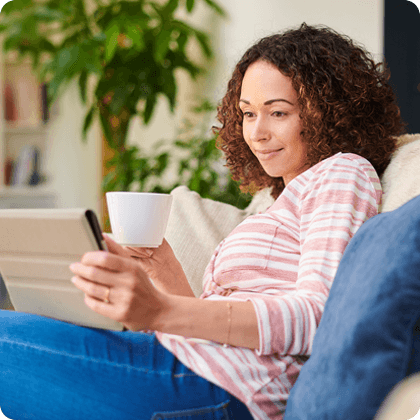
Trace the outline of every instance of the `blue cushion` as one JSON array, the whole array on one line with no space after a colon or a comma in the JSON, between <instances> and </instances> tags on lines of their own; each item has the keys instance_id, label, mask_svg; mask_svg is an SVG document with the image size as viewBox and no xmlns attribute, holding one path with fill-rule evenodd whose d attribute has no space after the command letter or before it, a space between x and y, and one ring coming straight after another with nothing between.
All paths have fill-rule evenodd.
<instances>
[{"instance_id":1,"label":"blue cushion","mask_svg":"<svg viewBox=\"0 0 420 420\"><path fill-rule=\"evenodd\" d=\"M360 228L347 247L340 264L327 301L324 313L314 340L312 353L290 394L284 420L300 419L333 420L372 420L380 405L391 389L409 373L413 373L420 370L420 346L418 321L420 316L420 195L396 210L373 217Z\"/></svg>"}]
</instances>

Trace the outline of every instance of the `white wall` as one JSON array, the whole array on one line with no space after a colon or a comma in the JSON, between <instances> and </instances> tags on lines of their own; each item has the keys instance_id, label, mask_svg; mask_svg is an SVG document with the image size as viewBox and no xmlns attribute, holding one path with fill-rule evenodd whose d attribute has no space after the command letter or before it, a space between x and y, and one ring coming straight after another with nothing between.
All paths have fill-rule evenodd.
<instances>
[{"instance_id":1,"label":"white wall","mask_svg":"<svg viewBox=\"0 0 420 420\"><path fill-rule=\"evenodd\" d=\"M298 26L304 22L308 24L323 24L331 27L337 31L345 34L362 43L377 59L381 59L383 47L383 0L295 0L291 1L285 0L227 0L224 4L231 18L221 26L219 38L219 61L217 65L215 75L220 81L215 84L218 97L222 97L234 66L248 47L260 38L289 28Z\"/></svg>"},{"instance_id":2,"label":"white wall","mask_svg":"<svg viewBox=\"0 0 420 420\"><path fill-rule=\"evenodd\" d=\"M185 74L179 73L179 107L174 115L169 113L166 98L162 99L150 125L143 128L138 120L133 123L130 129L130 141L148 149L152 148L154 143L161 139L171 139L174 135L177 127L198 94L202 94L215 102L219 101L225 93L226 86L234 66L246 49L259 38L305 22L309 24L325 24L340 32L345 33L366 46L377 60L382 60L383 42L383 0L292 0L220 0L230 17L224 20L217 18L206 7L201 6L191 19L192 23L204 29L212 31L216 57L209 69L208 77L200 80L198 85L193 85ZM81 129L84 115L76 84L60 99L60 115L51 130L50 141L49 168L54 175L52 180L54 187L60 196L59 203L61 207L89 206L100 212L100 199L99 188L101 168L100 143L99 127L91 130L87 145L81 143Z\"/></svg>"},{"instance_id":3,"label":"white wall","mask_svg":"<svg viewBox=\"0 0 420 420\"><path fill-rule=\"evenodd\" d=\"M88 134L86 143L82 141L82 127L86 110L81 102L77 82L73 82L58 100L56 116L52 116L48 131L46 157L44 165L48 183L57 196L57 207L69 208L76 207L82 207L91 208L100 214L101 204L100 186L101 174L101 154L100 131L97 123L93 125Z\"/></svg>"}]
</instances>

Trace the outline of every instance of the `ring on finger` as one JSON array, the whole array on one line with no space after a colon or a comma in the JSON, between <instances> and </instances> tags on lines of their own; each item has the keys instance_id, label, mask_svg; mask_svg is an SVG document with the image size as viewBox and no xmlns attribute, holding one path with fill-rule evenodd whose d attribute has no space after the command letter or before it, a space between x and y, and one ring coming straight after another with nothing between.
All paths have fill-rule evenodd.
<instances>
[{"instance_id":1,"label":"ring on finger","mask_svg":"<svg viewBox=\"0 0 420 420\"><path fill-rule=\"evenodd\" d=\"M109 297L110 293L110 287L107 287L106 294L106 295L103 301L108 304L110 303Z\"/></svg>"}]
</instances>

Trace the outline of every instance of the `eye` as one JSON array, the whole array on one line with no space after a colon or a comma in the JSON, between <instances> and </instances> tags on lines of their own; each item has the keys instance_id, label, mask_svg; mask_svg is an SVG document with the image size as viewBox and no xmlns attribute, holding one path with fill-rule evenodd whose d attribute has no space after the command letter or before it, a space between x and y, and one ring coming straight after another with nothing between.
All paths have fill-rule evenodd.
<instances>
[{"instance_id":1,"label":"eye","mask_svg":"<svg viewBox=\"0 0 420 420\"><path fill-rule=\"evenodd\" d=\"M250 118L254 116L254 114L250 111L244 111L242 112L244 117L246 118Z\"/></svg>"},{"instance_id":2,"label":"eye","mask_svg":"<svg viewBox=\"0 0 420 420\"><path fill-rule=\"evenodd\" d=\"M286 115L286 113L279 111L275 111L271 114L276 117L281 117Z\"/></svg>"}]
</instances>

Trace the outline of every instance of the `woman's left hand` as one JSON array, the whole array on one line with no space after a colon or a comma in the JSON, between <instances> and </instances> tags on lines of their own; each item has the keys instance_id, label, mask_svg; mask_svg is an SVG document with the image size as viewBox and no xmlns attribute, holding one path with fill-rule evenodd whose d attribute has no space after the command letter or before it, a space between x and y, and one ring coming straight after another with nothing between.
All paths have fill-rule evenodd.
<instances>
[{"instance_id":1,"label":"woman's left hand","mask_svg":"<svg viewBox=\"0 0 420 420\"><path fill-rule=\"evenodd\" d=\"M156 319L164 308L164 294L153 286L147 275L125 249L114 242L109 252L101 251L88 252L82 257L81 261L71 264L70 269L75 275L72 280L76 287L85 292L85 304L96 312L123 324L127 328L131 330L153 329Z\"/></svg>"}]
</instances>

